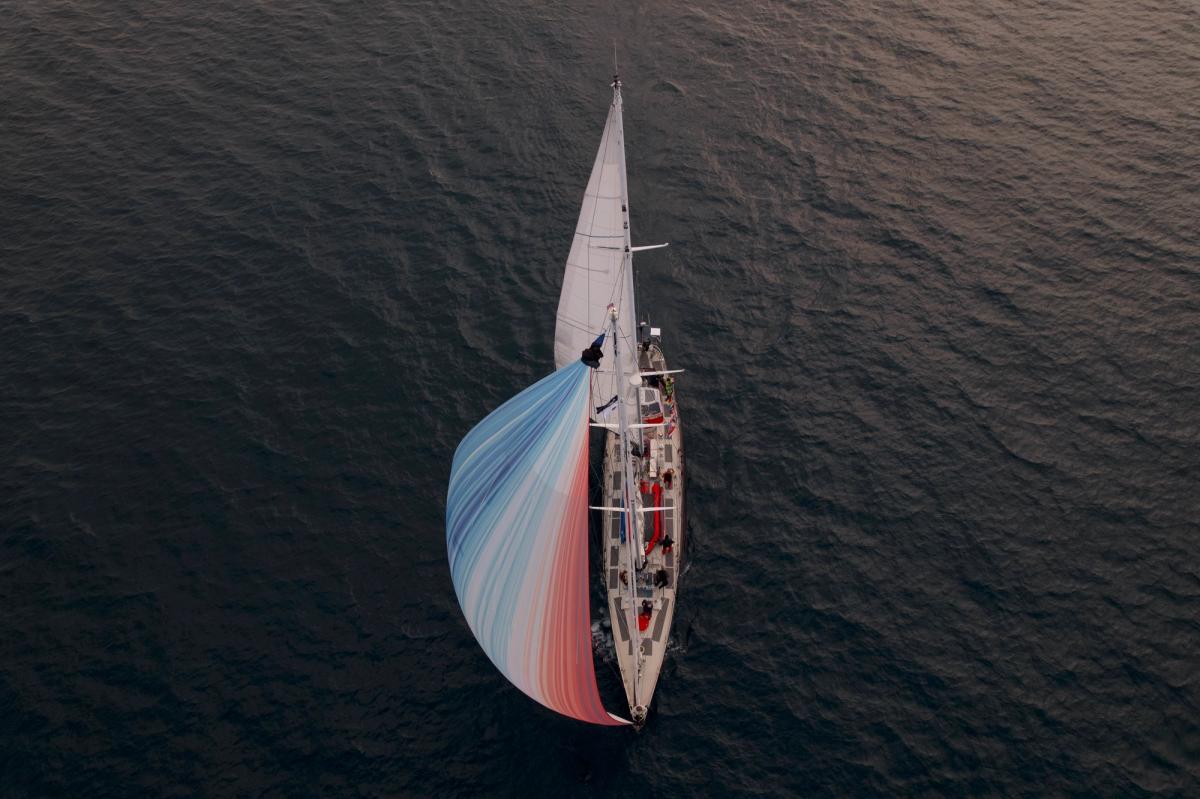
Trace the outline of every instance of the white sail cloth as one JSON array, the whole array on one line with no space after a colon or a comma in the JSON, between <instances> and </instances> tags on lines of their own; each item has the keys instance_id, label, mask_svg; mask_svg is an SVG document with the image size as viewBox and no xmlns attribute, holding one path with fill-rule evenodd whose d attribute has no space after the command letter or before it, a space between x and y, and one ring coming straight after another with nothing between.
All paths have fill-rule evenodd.
<instances>
[{"instance_id":1,"label":"white sail cloth","mask_svg":"<svg viewBox=\"0 0 1200 799\"><path fill-rule=\"evenodd\" d=\"M618 86L614 92L602 138L587 186L566 266L556 319L555 366L559 368L579 359L580 355L609 324L607 308L610 303L616 306L618 313L619 349L626 381L619 392L630 409L636 408L636 390L627 379L637 372L636 347L636 316L631 254L626 251L629 245L628 212L621 95ZM595 404L602 405L618 392L612 345L614 337L608 336L604 360L593 378Z\"/></svg>"}]
</instances>

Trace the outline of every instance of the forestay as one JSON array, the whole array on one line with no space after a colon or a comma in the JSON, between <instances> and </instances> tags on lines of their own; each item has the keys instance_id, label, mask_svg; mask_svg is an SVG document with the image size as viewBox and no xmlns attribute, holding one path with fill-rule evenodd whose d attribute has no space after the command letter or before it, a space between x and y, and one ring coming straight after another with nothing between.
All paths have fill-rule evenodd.
<instances>
[{"instance_id":1,"label":"forestay","mask_svg":"<svg viewBox=\"0 0 1200 799\"><path fill-rule=\"evenodd\" d=\"M620 84L615 82L612 100L602 138L588 183L566 266L556 319L555 364L560 368L579 359L581 351L588 347L597 331L608 327L607 305L614 304L618 312L618 329L622 339L620 349L626 375L636 374L636 316L631 254L626 251L629 244L628 209ZM618 393L613 363L609 359L595 375L595 401L599 405ZM632 407L636 401L631 386L620 386L623 401Z\"/></svg>"},{"instance_id":2,"label":"forestay","mask_svg":"<svg viewBox=\"0 0 1200 799\"><path fill-rule=\"evenodd\" d=\"M467 434L454 455L447 499L447 546L453 584L468 625L490 659L515 686L542 704L562 714L595 724L610 725L629 723L604 711L594 673L588 589L588 450L589 371L577 354L573 361L501 405Z\"/></svg>"}]
</instances>

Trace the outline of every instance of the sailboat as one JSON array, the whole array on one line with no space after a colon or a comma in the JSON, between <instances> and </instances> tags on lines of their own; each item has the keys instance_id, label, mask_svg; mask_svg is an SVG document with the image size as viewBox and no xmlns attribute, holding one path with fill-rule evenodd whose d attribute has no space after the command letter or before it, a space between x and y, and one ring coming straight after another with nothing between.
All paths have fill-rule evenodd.
<instances>
[{"instance_id":1,"label":"sailboat","mask_svg":"<svg viewBox=\"0 0 1200 799\"><path fill-rule=\"evenodd\" d=\"M467 433L454 454L447 498L447 549L453 585L468 625L487 656L513 685L549 709L590 724L643 726L662 670L673 618L685 526L683 449L675 382L679 370L667 369L660 329L637 317L633 269L633 253L668 245L631 246L620 79L613 75L611 103L568 256L556 318L555 371L502 404ZM594 667L588 574L597 572L603 588L628 714L609 713L601 698ZM589 517L597 520L601 539L599 569L589 570ZM592 443L604 451L598 486L589 486ZM601 497L599 505L589 505L589 495Z\"/></svg>"}]
</instances>

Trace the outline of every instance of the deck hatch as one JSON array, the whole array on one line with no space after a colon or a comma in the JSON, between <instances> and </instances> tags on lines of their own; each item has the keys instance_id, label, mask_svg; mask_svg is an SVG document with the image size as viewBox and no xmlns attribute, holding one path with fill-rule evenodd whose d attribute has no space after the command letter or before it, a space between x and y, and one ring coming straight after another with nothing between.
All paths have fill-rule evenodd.
<instances>
[{"instance_id":1,"label":"deck hatch","mask_svg":"<svg viewBox=\"0 0 1200 799\"><path fill-rule=\"evenodd\" d=\"M665 622L670 605L670 599L664 597L662 601L662 607L658 610L652 636L654 641L660 641L663 633Z\"/></svg>"},{"instance_id":2,"label":"deck hatch","mask_svg":"<svg viewBox=\"0 0 1200 799\"><path fill-rule=\"evenodd\" d=\"M621 641L629 641L630 637L626 615L622 607L622 599L618 597L613 599L614 612Z\"/></svg>"}]
</instances>

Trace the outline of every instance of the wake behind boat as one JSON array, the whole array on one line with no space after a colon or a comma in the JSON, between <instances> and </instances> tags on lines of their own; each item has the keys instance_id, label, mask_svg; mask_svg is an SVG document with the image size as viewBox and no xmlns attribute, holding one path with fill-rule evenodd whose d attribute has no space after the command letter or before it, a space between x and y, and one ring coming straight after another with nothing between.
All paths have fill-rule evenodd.
<instances>
[{"instance_id":1,"label":"wake behind boat","mask_svg":"<svg viewBox=\"0 0 1200 799\"><path fill-rule=\"evenodd\" d=\"M447 545L453 583L467 622L487 655L514 685L545 706L569 716L596 724L644 724L659 677L673 619L684 531L683 448L673 376L682 370L668 370L658 329L637 320L632 261L634 252L666 246L633 247L630 238L620 79L614 76L612 100L568 257L556 320L554 372L493 411L463 438L454 457L447 500ZM604 504L589 509L602 514L601 572L630 719L606 712L595 680L588 601L589 426L606 430L600 492Z\"/></svg>"}]
</instances>

